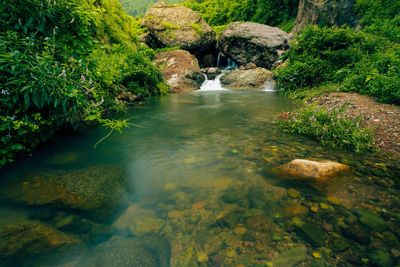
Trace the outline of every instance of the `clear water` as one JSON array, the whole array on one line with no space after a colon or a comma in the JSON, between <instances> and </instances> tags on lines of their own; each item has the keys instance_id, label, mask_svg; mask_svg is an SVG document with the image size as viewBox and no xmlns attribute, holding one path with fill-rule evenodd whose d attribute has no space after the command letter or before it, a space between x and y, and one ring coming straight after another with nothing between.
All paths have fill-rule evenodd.
<instances>
[{"instance_id":1,"label":"clear water","mask_svg":"<svg viewBox=\"0 0 400 267\"><path fill-rule=\"evenodd\" d=\"M67 173L72 171L105 164L117 165L127 171L127 178L134 188L127 201L105 224L114 228L105 234L91 237L86 232L78 233L72 229L63 231L83 241L84 249L64 251L50 260L39 253L33 256L22 248L16 256L18 260L3 257L4 262L29 266L74 266L91 254L93 249L104 243L136 236L145 240L147 234L165 237L171 245L170 266L293 266L350 266L371 265L384 262L389 266L399 264L400 213L399 188L394 184L399 174L399 161L381 156L355 155L328 149L305 137L283 133L272 123L279 113L292 109L296 105L272 92L248 91L205 91L188 94L152 98L131 108L126 117L142 127L130 127L121 134L115 133L94 149L93 145L108 132L100 127L51 141L34 152L32 158L23 160L2 171L2 189L8 191L9 183L33 171L41 170ZM296 158L327 159L347 164L354 168L352 174L320 184L308 184L286 180L269 175L270 168L286 163ZM45 207L16 205L10 200L2 200L0 207L0 227L28 220L40 220L54 228L73 211L67 210L49 210ZM303 225L309 226L321 236L312 236ZM370 211L375 217L363 217L363 211ZM0 243L0 252L5 247L3 239ZM362 232L351 234L354 227Z\"/></svg>"}]
</instances>

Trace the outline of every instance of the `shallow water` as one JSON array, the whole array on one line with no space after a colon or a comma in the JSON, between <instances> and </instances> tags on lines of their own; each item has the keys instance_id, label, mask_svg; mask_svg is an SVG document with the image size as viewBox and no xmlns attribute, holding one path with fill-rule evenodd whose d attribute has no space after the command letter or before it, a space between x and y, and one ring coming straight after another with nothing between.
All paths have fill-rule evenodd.
<instances>
[{"instance_id":1,"label":"shallow water","mask_svg":"<svg viewBox=\"0 0 400 267\"><path fill-rule=\"evenodd\" d=\"M9 198L0 203L0 227L28 220L41 221L83 241L82 249L64 250L51 258L26 252L24 247L13 257L1 257L6 263L30 266L74 266L93 254L96 247L107 242L135 237L144 242L149 235L164 237L169 241L171 249L170 260L171 266L304 266L369 266L394 266L399 263L400 213L399 189L395 184L400 172L398 161L381 156L355 155L328 149L307 138L284 133L272 123L280 112L290 110L295 104L273 92L245 91L204 92L152 98L131 108L126 117L141 127L130 127L121 134L115 133L94 149L93 145L107 133L103 128L97 128L71 136L55 139L35 151L32 158L21 161L2 171L2 190L11 190L13 181L36 170L63 174L90 167L115 165L124 170L133 190L105 222L96 222L109 230L100 233L79 229L76 223L62 224L72 213L77 218L94 219L83 212L77 213L70 209L50 208L33 203L28 207ZM321 160L329 159L350 165L354 169L351 174L319 184L290 181L271 175L269 169L297 158ZM0 242L0 253L6 246Z\"/></svg>"}]
</instances>

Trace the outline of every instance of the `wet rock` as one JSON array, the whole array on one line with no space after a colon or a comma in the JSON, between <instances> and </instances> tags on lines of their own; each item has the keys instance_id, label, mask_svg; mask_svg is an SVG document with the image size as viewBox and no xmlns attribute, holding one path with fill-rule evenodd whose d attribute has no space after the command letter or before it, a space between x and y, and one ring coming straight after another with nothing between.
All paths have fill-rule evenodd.
<instances>
[{"instance_id":1,"label":"wet rock","mask_svg":"<svg viewBox=\"0 0 400 267\"><path fill-rule=\"evenodd\" d=\"M27 221L17 224L6 225L0 228L0 259L4 260L15 257L17 258L21 258L29 256L36 256L51 253L61 253L75 248L76 249L81 247L82 241L76 238L65 234L49 225L36 221Z\"/></svg>"},{"instance_id":2,"label":"wet rock","mask_svg":"<svg viewBox=\"0 0 400 267\"><path fill-rule=\"evenodd\" d=\"M376 251L369 252L368 255L369 258L374 265L378 267L388 267L392 266L392 262L389 254L385 252L374 250Z\"/></svg>"},{"instance_id":3,"label":"wet rock","mask_svg":"<svg viewBox=\"0 0 400 267\"><path fill-rule=\"evenodd\" d=\"M267 232L272 230L273 226L273 222L269 217L261 215L257 215L246 219L245 223L246 227L254 231L261 232Z\"/></svg>"},{"instance_id":4,"label":"wet rock","mask_svg":"<svg viewBox=\"0 0 400 267\"><path fill-rule=\"evenodd\" d=\"M370 243L371 242L369 233L357 225L351 225L350 227L346 228L344 228L343 233L345 236L363 245L369 245Z\"/></svg>"},{"instance_id":5,"label":"wet rock","mask_svg":"<svg viewBox=\"0 0 400 267\"><path fill-rule=\"evenodd\" d=\"M280 50L283 50L284 44L284 40L289 40L288 34L278 28L256 23L247 22L243 23L238 22L230 24L220 36L218 42L218 46L223 54L233 60L239 65L245 65L249 63L253 63L259 67L270 69L274 62L278 60Z\"/></svg>"},{"instance_id":6,"label":"wet rock","mask_svg":"<svg viewBox=\"0 0 400 267\"><path fill-rule=\"evenodd\" d=\"M141 236L146 234L157 233L162 229L166 222L163 220L159 218L155 217L141 216L137 216L139 217L132 218L131 225L130 223L129 229L132 234L136 236Z\"/></svg>"},{"instance_id":7,"label":"wet rock","mask_svg":"<svg viewBox=\"0 0 400 267\"><path fill-rule=\"evenodd\" d=\"M291 217L299 215L304 215L308 214L309 211L307 207L306 207L302 205L299 204L291 206L285 208L284 213L285 216L287 217Z\"/></svg>"},{"instance_id":8,"label":"wet rock","mask_svg":"<svg viewBox=\"0 0 400 267\"><path fill-rule=\"evenodd\" d=\"M246 195L246 194L243 190L237 189L230 189L225 191L221 198L224 202L230 203L234 203L239 201L243 199Z\"/></svg>"},{"instance_id":9,"label":"wet rock","mask_svg":"<svg viewBox=\"0 0 400 267\"><path fill-rule=\"evenodd\" d=\"M340 26L345 24L349 26L353 26L357 25L358 21L354 7L356 1L352 0L333 0L329 1L321 0L300 0L298 13L296 21L293 29L291 34L296 34L300 32L303 28L309 25L331 26L336 25Z\"/></svg>"},{"instance_id":10,"label":"wet rock","mask_svg":"<svg viewBox=\"0 0 400 267\"><path fill-rule=\"evenodd\" d=\"M232 211L227 214L221 219L217 220L215 224L217 226L224 227L232 229L235 229L238 224L242 221L241 214L241 213L236 211Z\"/></svg>"},{"instance_id":11,"label":"wet rock","mask_svg":"<svg viewBox=\"0 0 400 267\"><path fill-rule=\"evenodd\" d=\"M125 178L124 172L118 167L113 165L98 165L64 174L58 175L49 171L36 172L16 180L10 185L2 188L2 196L6 199L26 205L35 206L47 206L84 212L84 214L99 220L103 220L110 219L117 211L119 206L125 203L127 193L130 188Z\"/></svg>"},{"instance_id":12,"label":"wet rock","mask_svg":"<svg viewBox=\"0 0 400 267\"><path fill-rule=\"evenodd\" d=\"M77 266L86 267L108 266L110 267L139 266L158 267L156 266L166 267L170 266L170 254L171 249L168 240L160 236L147 236L142 238L132 238L109 241L96 247L88 258L79 263Z\"/></svg>"},{"instance_id":13,"label":"wet rock","mask_svg":"<svg viewBox=\"0 0 400 267\"><path fill-rule=\"evenodd\" d=\"M208 262L208 258L209 259L207 254L204 252L199 252L197 255L197 261L200 263L204 262Z\"/></svg>"},{"instance_id":14,"label":"wet rock","mask_svg":"<svg viewBox=\"0 0 400 267\"><path fill-rule=\"evenodd\" d=\"M202 73L206 75L209 81L210 80L214 80L220 73L221 75L221 71L220 69L211 67L212 68L207 68L201 69Z\"/></svg>"},{"instance_id":15,"label":"wet rock","mask_svg":"<svg viewBox=\"0 0 400 267\"><path fill-rule=\"evenodd\" d=\"M329 267L330 265L329 263L321 259L316 259L312 260L312 261L310 265L310 267Z\"/></svg>"},{"instance_id":16,"label":"wet rock","mask_svg":"<svg viewBox=\"0 0 400 267\"><path fill-rule=\"evenodd\" d=\"M383 219L368 211L364 211L357 211L357 213L359 217L359 221L370 228L375 231L382 231L387 228L387 224L386 223Z\"/></svg>"},{"instance_id":17,"label":"wet rock","mask_svg":"<svg viewBox=\"0 0 400 267\"><path fill-rule=\"evenodd\" d=\"M348 249L349 248L349 244L343 239L339 238L335 238L331 243L331 248L336 252L342 252Z\"/></svg>"},{"instance_id":18,"label":"wet rock","mask_svg":"<svg viewBox=\"0 0 400 267\"><path fill-rule=\"evenodd\" d=\"M193 55L186 51L182 50L176 50L172 51L169 51L156 54L155 63L157 67L161 69L164 78L167 83L170 87L171 92L176 93L181 93L193 91L200 89L201 84L204 82L205 78L201 72L197 59Z\"/></svg>"},{"instance_id":19,"label":"wet rock","mask_svg":"<svg viewBox=\"0 0 400 267\"><path fill-rule=\"evenodd\" d=\"M273 261L273 266L293 266L306 260L307 256L307 251L306 247L302 246L300 246L291 249L287 251L280 253Z\"/></svg>"},{"instance_id":20,"label":"wet rock","mask_svg":"<svg viewBox=\"0 0 400 267\"><path fill-rule=\"evenodd\" d=\"M242 70L238 69L225 73L221 78L221 83L224 88L235 90L261 90L265 89L269 86L273 87L274 84L273 75L269 70L262 68L256 68L254 69L246 70Z\"/></svg>"},{"instance_id":21,"label":"wet rock","mask_svg":"<svg viewBox=\"0 0 400 267\"><path fill-rule=\"evenodd\" d=\"M325 180L342 174L350 171L350 167L346 165L331 161L324 161L318 162L309 160L301 159L296 159L284 165L277 167L271 171L277 175L297 179L308 179Z\"/></svg>"},{"instance_id":22,"label":"wet rock","mask_svg":"<svg viewBox=\"0 0 400 267\"><path fill-rule=\"evenodd\" d=\"M298 198L300 196L300 192L299 191L292 188L290 188L289 190L288 188L288 193L289 197L294 198Z\"/></svg>"},{"instance_id":23,"label":"wet rock","mask_svg":"<svg viewBox=\"0 0 400 267\"><path fill-rule=\"evenodd\" d=\"M193 53L198 53L208 51L215 47L216 38L216 34L212 29L198 13L184 6L179 6L169 5L164 2L158 2L151 7L146 13L143 19L143 23L148 29L153 39L157 40L157 43L162 47L179 47L184 50L187 50Z\"/></svg>"},{"instance_id":24,"label":"wet rock","mask_svg":"<svg viewBox=\"0 0 400 267\"><path fill-rule=\"evenodd\" d=\"M300 232L301 236L303 236L305 240L314 246L317 247L323 246L325 242L325 234L323 230L317 225L309 223L306 223L297 218L294 218L293 220L296 227Z\"/></svg>"}]
</instances>

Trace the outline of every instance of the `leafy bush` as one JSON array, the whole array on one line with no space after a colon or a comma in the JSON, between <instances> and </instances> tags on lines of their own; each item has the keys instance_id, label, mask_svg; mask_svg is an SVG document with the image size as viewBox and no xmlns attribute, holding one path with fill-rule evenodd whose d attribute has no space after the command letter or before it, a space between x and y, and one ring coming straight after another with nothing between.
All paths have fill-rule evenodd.
<instances>
[{"instance_id":1,"label":"leafy bush","mask_svg":"<svg viewBox=\"0 0 400 267\"><path fill-rule=\"evenodd\" d=\"M400 64L399 60L400 50L399 43L393 42L389 39L372 33L369 28L357 32L349 28L321 28L316 26L307 28L300 34L288 53L284 55L289 61L287 67L276 70L278 88L281 92L286 93L313 87L323 87L322 85L333 82L338 84L342 91L353 91L374 96L381 102L400 104L400 89L399 85L400 77ZM400 35L400 30L396 30Z\"/></svg>"},{"instance_id":2,"label":"leafy bush","mask_svg":"<svg viewBox=\"0 0 400 267\"><path fill-rule=\"evenodd\" d=\"M224 25L238 21L249 21L276 26L280 24L291 20L297 16L298 0L286 0L282 1L274 0L265 1L255 0L187 0L182 4L200 13L205 20L212 26Z\"/></svg>"},{"instance_id":3,"label":"leafy bush","mask_svg":"<svg viewBox=\"0 0 400 267\"><path fill-rule=\"evenodd\" d=\"M115 98L123 88L138 96L166 93L167 88L163 82L161 72L150 62L154 57L153 51L140 45L136 40L136 35L142 32L139 26L139 21L127 15L116 0L84 0L58 1L36 0L0 0L0 118L1 122L0 133L0 167L14 160L16 156L28 152L39 143L50 137L55 130L67 125L77 126L85 121L95 120L112 127L123 126L127 124L102 118L109 112L124 110L124 104Z\"/></svg>"},{"instance_id":4,"label":"leafy bush","mask_svg":"<svg viewBox=\"0 0 400 267\"><path fill-rule=\"evenodd\" d=\"M335 107L309 106L300 110L294 114L289 115L288 117L280 120L279 125L287 131L293 133L303 134L314 137L324 145L330 146L334 148L347 149L359 153L370 151L374 150L374 141L372 131L363 125L363 118L360 116L353 118L347 115L345 111L345 105Z\"/></svg>"}]
</instances>

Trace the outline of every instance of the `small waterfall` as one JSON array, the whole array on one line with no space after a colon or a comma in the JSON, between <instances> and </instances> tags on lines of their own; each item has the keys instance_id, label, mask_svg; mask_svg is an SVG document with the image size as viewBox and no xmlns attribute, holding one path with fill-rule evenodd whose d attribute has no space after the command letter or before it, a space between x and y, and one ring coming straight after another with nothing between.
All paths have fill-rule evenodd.
<instances>
[{"instance_id":1,"label":"small waterfall","mask_svg":"<svg viewBox=\"0 0 400 267\"><path fill-rule=\"evenodd\" d=\"M199 90L198 90L195 92L202 91L229 91L229 90L222 87L220 79L221 79L221 76L225 73L222 73L216 77L215 80L209 80L207 76L208 75L204 75L206 79Z\"/></svg>"},{"instance_id":2,"label":"small waterfall","mask_svg":"<svg viewBox=\"0 0 400 267\"><path fill-rule=\"evenodd\" d=\"M228 59L228 66L224 69L228 70L232 70L238 68L238 66L234 61L229 58Z\"/></svg>"},{"instance_id":3,"label":"small waterfall","mask_svg":"<svg viewBox=\"0 0 400 267\"><path fill-rule=\"evenodd\" d=\"M275 92L275 82L273 81L268 80L265 84L265 88L261 91L271 92Z\"/></svg>"},{"instance_id":4,"label":"small waterfall","mask_svg":"<svg viewBox=\"0 0 400 267\"><path fill-rule=\"evenodd\" d=\"M219 51L217 59L217 66L215 67L219 68L220 64L221 54Z\"/></svg>"}]
</instances>

